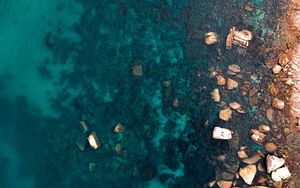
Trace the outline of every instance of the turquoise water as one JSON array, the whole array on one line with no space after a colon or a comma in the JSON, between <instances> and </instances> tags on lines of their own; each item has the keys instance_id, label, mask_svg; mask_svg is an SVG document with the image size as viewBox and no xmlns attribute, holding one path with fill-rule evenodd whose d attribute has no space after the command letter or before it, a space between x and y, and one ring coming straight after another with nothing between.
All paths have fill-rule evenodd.
<instances>
[{"instance_id":1,"label":"turquoise water","mask_svg":"<svg viewBox=\"0 0 300 188\"><path fill-rule=\"evenodd\" d=\"M211 99L210 93L216 85L215 80L209 77L209 68L216 66L224 67L241 57L235 53L225 52L224 40L229 28L234 25L247 26L259 33L260 22L264 17L263 10L257 9L254 15L249 15L243 21L241 11L244 1L195 1L173 0L164 1L152 0L135 1L131 0L43 0L39 1L27 0L0 0L0 107L0 142L1 146L0 159L1 168L0 187L24 188L41 187L143 187L153 188L168 187L203 187L206 183L215 179L215 165L211 162L213 157L231 149L227 143L211 140L211 131L214 125L223 123L218 119L218 109ZM85 144L86 133L81 133L79 121L85 121L89 128L88 132L95 131L102 146L97 151L87 147L83 152L78 148L77 143ZM215 31L220 33L221 42L214 46L205 46L203 38L206 31ZM142 76L135 76L132 72L134 65L140 65L143 70ZM255 67L260 61L259 57L247 59L245 63ZM117 134L112 131L118 122L126 128L122 133ZM113 150L118 143L123 150L118 154ZM250 49L248 56L252 53L256 53L255 49ZM224 58L219 61L217 57L221 53ZM89 169L90 163L96 164L93 169ZM223 8L228 9L224 16ZM256 5L263 2L256 0ZM255 113L255 106L250 113ZM174 104L177 99L178 105Z\"/></svg>"}]
</instances>

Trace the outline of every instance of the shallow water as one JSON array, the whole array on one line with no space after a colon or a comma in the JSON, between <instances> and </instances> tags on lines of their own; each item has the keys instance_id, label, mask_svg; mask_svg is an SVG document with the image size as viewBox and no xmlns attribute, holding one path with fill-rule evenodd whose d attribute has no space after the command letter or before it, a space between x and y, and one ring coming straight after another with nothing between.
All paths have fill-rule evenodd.
<instances>
[{"instance_id":1,"label":"shallow water","mask_svg":"<svg viewBox=\"0 0 300 188\"><path fill-rule=\"evenodd\" d=\"M229 0L223 1L145 0L141 1L123 0L68 0L64 1L56 0L0 0L0 105L1 147L0 158L1 170L0 181L1 187L142 187L156 188L163 187L201 187L215 178L215 167L212 163L213 157L231 149L227 142L217 142L211 139L211 131L214 125L225 124L218 119L218 109L211 99L210 93L216 85L215 80L209 77L209 68L216 66L225 67L233 62L243 62L244 66L255 67L260 66L262 59L253 55L258 51L253 47L246 52L246 60L236 53L225 51L224 40L229 28L234 25L251 29L258 36L263 37L267 31L261 29L260 24L264 17L264 10L256 8L255 13L242 17L241 10L245 1ZM92 131L96 131L102 146L95 151L87 147L82 152L76 144L85 142L86 135ZM209 31L217 31L220 35L221 40L216 46L206 46L203 40L204 34ZM143 76L134 76L132 70L135 65L142 66ZM121 123L125 128L124 132L117 134L112 131L117 123ZM79 126L79 121L85 121L89 128L88 133L82 133ZM113 150L118 143L123 150L118 154ZM249 109L248 118L254 114L255 109ZM252 2L259 7L263 1ZM239 128L243 135L243 129L251 127L249 122L249 126ZM96 165L93 169L89 169L90 162ZM238 90L230 98L236 98ZM221 54L221 61L216 57Z\"/></svg>"}]
</instances>

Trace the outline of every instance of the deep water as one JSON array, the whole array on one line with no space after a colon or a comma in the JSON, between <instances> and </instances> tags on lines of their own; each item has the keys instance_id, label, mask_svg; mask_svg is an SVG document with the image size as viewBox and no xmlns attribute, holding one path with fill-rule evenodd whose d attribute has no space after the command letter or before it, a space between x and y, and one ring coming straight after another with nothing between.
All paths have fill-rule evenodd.
<instances>
[{"instance_id":1,"label":"deep water","mask_svg":"<svg viewBox=\"0 0 300 188\"><path fill-rule=\"evenodd\" d=\"M0 142L1 146L0 159L0 187L8 188L99 187L107 188L128 187L146 187L150 188L171 187L205 187L206 183L215 179L215 168L216 164L212 163L213 157L231 149L227 142L218 142L211 139L211 131L214 126L223 123L218 118L218 108L211 98L210 92L216 85L215 79L209 77L209 69L214 66L224 67L243 58L236 53L225 50L224 39L230 27L234 25L249 29L262 38L266 33L259 25L264 16L263 9L258 9L251 15L242 16L243 4L247 1L229 0L185 0L39 0L0 0ZM256 47L248 49L245 62L248 66L257 67L261 61L260 57L252 55L258 53ZM90 131L95 131L101 144L101 148L94 150L88 147L85 139ZM207 31L217 31L220 36L220 42L213 46L206 46L203 39ZM116 123L121 123L125 128L122 133L117 134L113 131ZM143 73L140 77L133 74L133 66L142 66ZM86 133L82 133L79 121L84 121L90 130ZM121 147L121 153L117 154L114 149L118 143ZM85 151L81 151L77 146L86 143ZM253 44L260 45L258 38ZM255 1L256 6L264 1ZM93 169L88 168L92 163Z\"/></svg>"}]
</instances>

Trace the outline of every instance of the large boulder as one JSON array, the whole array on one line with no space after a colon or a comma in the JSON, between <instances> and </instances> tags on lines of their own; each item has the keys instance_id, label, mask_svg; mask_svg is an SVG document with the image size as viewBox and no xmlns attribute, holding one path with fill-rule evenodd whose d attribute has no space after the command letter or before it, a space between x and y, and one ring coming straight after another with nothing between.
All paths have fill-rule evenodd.
<instances>
[{"instance_id":1,"label":"large boulder","mask_svg":"<svg viewBox=\"0 0 300 188\"><path fill-rule=\"evenodd\" d=\"M284 167L280 168L272 172L271 176L274 181L281 181L289 178L290 176L291 178L291 174L288 168L287 167Z\"/></svg>"},{"instance_id":2,"label":"large boulder","mask_svg":"<svg viewBox=\"0 0 300 188\"><path fill-rule=\"evenodd\" d=\"M245 167L240 169L239 173L242 178L245 182L246 183L249 185L251 185L253 180L255 176L257 171L256 166L257 165L248 165Z\"/></svg>"},{"instance_id":3,"label":"large boulder","mask_svg":"<svg viewBox=\"0 0 300 188\"><path fill-rule=\"evenodd\" d=\"M215 139L219 139L228 140L232 138L232 134L230 130L228 129L223 128L219 127L215 127L213 130L213 138Z\"/></svg>"},{"instance_id":4,"label":"large boulder","mask_svg":"<svg viewBox=\"0 0 300 188\"><path fill-rule=\"evenodd\" d=\"M279 158L273 155L268 155L266 159L267 168L267 172L270 173L275 170L279 168L284 165L285 161L283 158Z\"/></svg>"}]
</instances>

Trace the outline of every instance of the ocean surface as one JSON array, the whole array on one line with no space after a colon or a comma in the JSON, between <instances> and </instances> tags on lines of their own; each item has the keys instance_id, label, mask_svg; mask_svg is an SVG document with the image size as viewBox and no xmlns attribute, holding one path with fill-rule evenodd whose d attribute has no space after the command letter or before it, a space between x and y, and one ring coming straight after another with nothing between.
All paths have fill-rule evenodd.
<instances>
[{"instance_id":1,"label":"ocean surface","mask_svg":"<svg viewBox=\"0 0 300 188\"><path fill-rule=\"evenodd\" d=\"M210 92L216 87L216 80L208 76L213 67L225 67L233 63L239 63L254 68L259 68L263 60L258 54L258 49L254 46L262 43L258 40L269 33L260 25L264 18L267 4L276 5L276 1L259 0L251 1L256 7L253 13L245 13L244 4L249 1L237 0L73 0L0 0L0 167L0 188L64 188L73 187L92 188L97 187L105 188L132 187L161 188L170 187L201 188L215 179L216 169L215 156L231 150L232 146L226 142L216 141L211 138L211 131L215 125L230 126L218 119L218 107L211 98ZM226 35L232 26L250 29L256 37L247 52L226 51L225 46ZM220 40L216 45L208 46L204 43L204 34L210 31L218 32ZM86 138L91 131L96 131L101 147L96 150L89 147ZM114 133L114 127L119 123L125 127L122 133ZM84 134L80 128L80 121L84 121L89 129ZM240 127L241 135L246 137L248 125ZM247 117L251 118L255 110L253 106L248 109ZM237 96L238 90L229 97L241 100ZM116 146L120 146L121 152L115 152ZM86 146L82 152L78 146ZM272 26L272 20L266 21ZM139 74L134 74L137 67ZM246 143L246 139L240 141Z\"/></svg>"}]
</instances>

